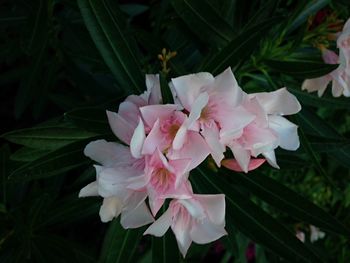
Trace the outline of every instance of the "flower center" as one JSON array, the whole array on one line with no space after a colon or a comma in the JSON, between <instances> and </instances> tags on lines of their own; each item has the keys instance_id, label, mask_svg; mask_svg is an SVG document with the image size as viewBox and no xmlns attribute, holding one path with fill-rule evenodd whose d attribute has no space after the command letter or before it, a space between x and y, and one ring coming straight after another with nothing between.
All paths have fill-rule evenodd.
<instances>
[{"instance_id":1,"label":"flower center","mask_svg":"<svg viewBox=\"0 0 350 263\"><path fill-rule=\"evenodd\" d=\"M165 168L160 168L154 171L152 176L151 183L156 190L162 192L164 192L170 189L171 185L173 184L175 180L175 176Z\"/></svg>"},{"instance_id":2,"label":"flower center","mask_svg":"<svg viewBox=\"0 0 350 263\"><path fill-rule=\"evenodd\" d=\"M163 134L165 135L167 141L168 140L170 144L174 138L175 138L176 134L179 129L181 125L181 123L179 119L175 116L171 116L171 117L163 121L160 128Z\"/></svg>"}]
</instances>

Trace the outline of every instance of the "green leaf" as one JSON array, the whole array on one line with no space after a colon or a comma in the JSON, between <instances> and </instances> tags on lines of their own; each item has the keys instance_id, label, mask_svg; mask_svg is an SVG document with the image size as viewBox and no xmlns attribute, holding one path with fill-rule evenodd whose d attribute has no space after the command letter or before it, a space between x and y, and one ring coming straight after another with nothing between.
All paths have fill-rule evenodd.
<instances>
[{"instance_id":1,"label":"green leaf","mask_svg":"<svg viewBox=\"0 0 350 263\"><path fill-rule=\"evenodd\" d=\"M251 53L260 45L256 44L266 35L269 28L277 23L281 18L272 18L261 23L242 32L203 66L199 71L206 71L210 72L214 74L218 74L230 66L234 68L236 66L244 59L250 56Z\"/></svg>"},{"instance_id":2,"label":"green leaf","mask_svg":"<svg viewBox=\"0 0 350 263\"><path fill-rule=\"evenodd\" d=\"M96 134L91 132L85 131L77 128L61 126L45 126L43 127L36 127L18 130L13 131L3 134L1 137L9 141L14 143L23 145L32 148L44 150L54 150L69 144L77 141L82 140L96 136Z\"/></svg>"},{"instance_id":3,"label":"green leaf","mask_svg":"<svg viewBox=\"0 0 350 263\"><path fill-rule=\"evenodd\" d=\"M350 231L343 226L339 221L314 204L288 188L267 176L253 172L248 174L235 173L225 170L222 175L228 176L236 185L245 187L248 191L275 207L286 213L305 222L318 226L322 229L343 235L349 235Z\"/></svg>"},{"instance_id":4,"label":"green leaf","mask_svg":"<svg viewBox=\"0 0 350 263\"><path fill-rule=\"evenodd\" d=\"M82 141L76 142L60 148L51 152L44 156L32 162L26 164L18 168L11 173L9 180L16 182L22 181L28 181L43 178L45 178L60 174L81 166L88 163L89 159L83 155L83 150L86 145L90 140L84 140Z\"/></svg>"},{"instance_id":5,"label":"green leaf","mask_svg":"<svg viewBox=\"0 0 350 263\"><path fill-rule=\"evenodd\" d=\"M226 197L226 211L227 225L234 225L238 230L258 243L270 249L277 254L289 261L294 262L298 261L303 262L322 262L324 261L311 251L288 230L276 220L251 201L250 201L248 197L241 194L236 189L229 186L225 180L220 176L211 172L206 173L203 168L197 168L195 174L190 178L194 180L195 184L200 184L211 193L224 193ZM229 235L234 234L229 232Z\"/></svg>"},{"instance_id":6,"label":"green leaf","mask_svg":"<svg viewBox=\"0 0 350 263\"><path fill-rule=\"evenodd\" d=\"M302 78L306 79L315 78L325 75L331 72L339 66L336 64L331 64L319 63L308 61L287 61L269 60L265 60L264 63L266 65L271 69L277 72L281 73L295 77Z\"/></svg>"},{"instance_id":7,"label":"green leaf","mask_svg":"<svg viewBox=\"0 0 350 263\"><path fill-rule=\"evenodd\" d=\"M204 42L212 46L217 47L221 47L225 45L232 40L234 34L232 29L229 25L211 5L205 1L197 0L173 0L172 3L173 6L178 15L182 18L189 28L195 34Z\"/></svg>"},{"instance_id":8,"label":"green leaf","mask_svg":"<svg viewBox=\"0 0 350 263\"><path fill-rule=\"evenodd\" d=\"M68 225L74 222L81 221L86 218L92 216L97 217L99 209L101 205L101 200L97 198L78 198L78 193L74 193L76 195L67 197L54 204L52 209L49 210L45 218L41 223L42 226L55 225L55 224L64 225Z\"/></svg>"},{"instance_id":9,"label":"green leaf","mask_svg":"<svg viewBox=\"0 0 350 263\"><path fill-rule=\"evenodd\" d=\"M6 205L7 201L7 179L9 171L9 157L11 152L10 151L10 147L6 144L4 144L0 149L0 165L1 173L0 184L1 194L1 199L4 205Z\"/></svg>"},{"instance_id":10,"label":"green leaf","mask_svg":"<svg viewBox=\"0 0 350 263\"><path fill-rule=\"evenodd\" d=\"M134 259L137 247L144 231L144 228L130 229L124 229L120 224L118 219L114 219L110 224L106 234L104 240L99 262L104 263L122 263L135 262Z\"/></svg>"},{"instance_id":11,"label":"green leaf","mask_svg":"<svg viewBox=\"0 0 350 263\"><path fill-rule=\"evenodd\" d=\"M65 118L71 121L77 126L91 132L95 132L101 134L111 133L111 130L108 123L105 110L99 108L95 108L91 107L92 108L81 108L70 111L64 114Z\"/></svg>"},{"instance_id":12,"label":"green leaf","mask_svg":"<svg viewBox=\"0 0 350 263\"><path fill-rule=\"evenodd\" d=\"M299 86L299 89L295 88L289 88L288 90L292 93L304 104L314 106L319 108L320 107L328 107L336 109L350 109L350 104L348 99L342 98L338 98L330 97L326 96L318 97L316 93L311 94L305 91L302 91Z\"/></svg>"},{"instance_id":13,"label":"green leaf","mask_svg":"<svg viewBox=\"0 0 350 263\"><path fill-rule=\"evenodd\" d=\"M93 0L78 0L78 4L86 26L95 44L102 56L105 62L108 66L119 84L128 93L140 93L143 91L144 83L144 78L141 72L139 61L140 60L135 53L132 39L128 38L123 31L125 24L122 14L116 2L111 0L91 1Z\"/></svg>"},{"instance_id":14,"label":"green leaf","mask_svg":"<svg viewBox=\"0 0 350 263\"><path fill-rule=\"evenodd\" d=\"M160 81L160 85L162 97L163 104L172 104L174 103L173 96L171 92L170 87L169 87L166 75L162 72L160 72L159 75Z\"/></svg>"},{"instance_id":15,"label":"green leaf","mask_svg":"<svg viewBox=\"0 0 350 263\"><path fill-rule=\"evenodd\" d=\"M301 25L306 22L309 17L314 14L325 6L331 1L327 0L315 0L313 1L305 2L301 2L300 9L296 9L296 11L294 17L293 16L290 23L287 27L289 33Z\"/></svg>"},{"instance_id":16,"label":"green leaf","mask_svg":"<svg viewBox=\"0 0 350 263\"><path fill-rule=\"evenodd\" d=\"M10 156L10 159L14 161L25 162L30 162L35 160L47 154L48 152L48 150L37 149L33 148L26 147L22 147Z\"/></svg>"}]
</instances>

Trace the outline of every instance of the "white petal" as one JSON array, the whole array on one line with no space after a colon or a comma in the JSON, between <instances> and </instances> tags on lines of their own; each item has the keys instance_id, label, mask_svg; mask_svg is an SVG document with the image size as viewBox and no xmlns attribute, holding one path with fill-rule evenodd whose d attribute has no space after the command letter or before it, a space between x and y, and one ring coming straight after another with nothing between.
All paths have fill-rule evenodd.
<instances>
[{"instance_id":1,"label":"white petal","mask_svg":"<svg viewBox=\"0 0 350 263\"><path fill-rule=\"evenodd\" d=\"M241 147L241 145L237 143L234 143L229 146L237 162L244 172L247 173L248 171L250 159L251 158L250 153L249 151Z\"/></svg>"},{"instance_id":2,"label":"white petal","mask_svg":"<svg viewBox=\"0 0 350 263\"><path fill-rule=\"evenodd\" d=\"M135 130L131 139L130 145L130 149L131 153L134 158L139 158L141 157L141 153L144 141L146 137L145 134L145 130L143 122L142 121L140 117L139 123Z\"/></svg>"},{"instance_id":3,"label":"white petal","mask_svg":"<svg viewBox=\"0 0 350 263\"><path fill-rule=\"evenodd\" d=\"M132 135L133 131L135 127L129 122L127 121L118 114L114 112L106 111L108 119L108 121L113 133L121 140L125 143L129 145Z\"/></svg>"},{"instance_id":4,"label":"white petal","mask_svg":"<svg viewBox=\"0 0 350 263\"><path fill-rule=\"evenodd\" d=\"M204 220L196 222L192 228L191 231L191 239L196 243L200 244L204 244L209 243L218 239L225 235L227 235L227 233L225 230L223 225L217 225L208 220L208 218L205 218Z\"/></svg>"},{"instance_id":5,"label":"white petal","mask_svg":"<svg viewBox=\"0 0 350 263\"><path fill-rule=\"evenodd\" d=\"M139 206L132 210L126 210L122 212L121 219L121 224L125 229L132 228L137 228L153 222L154 220L145 202L142 202Z\"/></svg>"},{"instance_id":6,"label":"white petal","mask_svg":"<svg viewBox=\"0 0 350 263\"><path fill-rule=\"evenodd\" d=\"M293 123L289 121L285 118L280 116L270 116L269 119L269 124L270 128L277 132L277 133L279 137L279 146L284 149L289 150L295 150L299 148L300 144L298 135L297 130L298 127Z\"/></svg>"},{"instance_id":7,"label":"white petal","mask_svg":"<svg viewBox=\"0 0 350 263\"><path fill-rule=\"evenodd\" d=\"M286 88L282 88L272 92L265 92L257 93L253 94L258 100L261 105L264 109L266 113L271 114L275 114L286 115L295 114L301 110L301 106L295 96L289 92L288 92Z\"/></svg>"},{"instance_id":8,"label":"white petal","mask_svg":"<svg viewBox=\"0 0 350 263\"><path fill-rule=\"evenodd\" d=\"M83 188L81 189L79 193L79 197L85 197L94 196L98 196L98 185L96 181L93 182L87 185Z\"/></svg>"},{"instance_id":9,"label":"white petal","mask_svg":"<svg viewBox=\"0 0 350 263\"><path fill-rule=\"evenodd\" d=\"M201 133L203 136L208 145L211 150L211 154L214 160L218 167L222 166L221 165L221 162L224 157L225 148L223 144L220 141L219 135L219 131L216 125L216 124L213 123L211 127L205 126L202 127L202 129Z\"/></svg>"},{"instance_id":10,"label":"white petal","mask_svg":"<svg viewBox=\"0 0 350 263\"><path fill-rule=\"evenodd\" d=\"M115 197L107 197L109 198L104 198L102 206L101 206L99 214L102 222L106 222L111 221L114 217L118 217L122 209L123 204L122 203L119 198Z\"/></svg>"},{"instance_id":11,"label":"white petal","mask_svg":"<svg viewBox=\"0 0 350 263\"><path fill-rule=\"evenodd\" d=\"M187 75L172 79L172 82L177 95L183 106L189 111L191 111L192 105L201 92L201 89L205 86L214 82L214 77L210 73L204 72L199 73Z\"/></svg>"},{"instance_id":12,"label":"white petal","mask_svg":"<svg viewBox=\"0 0 350 263\"><path fill-rule=\"evenodd\" d=\"M163 236L169 228L171 224L171 218L172 218L170 209L169 209L161 216L150 226L148 228L144 233L144 235L148 234L153 235L159 237Z\"/></svg>"},{"instance_id":13,"label":"white petal","mask_svg":"<svg viewBox=\"0 0 350 263\"><path fill-rule=\"evenodd\" d=\"M146 85L149 96L148 99L148 104L150 105L157 104L161 103L162 99L160 87L159 77L158 73L157 75L153 74L146 74Z\"/></svg>"},{"instance_id":14,"label":"white petal","mask_svg":"<svg viewBox=\"0 0 350 263\"><path fill-rule=\"evenodd\" d=\"M199 201L204 208L206 212L209 217L210 221L217 225L225 225L225 195L223 194L218 194L214 195L194 195L194 198Z\"/></svg>"},{"instance_id":15,"label":"white petal","mask_svg":"<svg viewBox=\"0 0 350 263\"><path fill-rule=\"evenodd\" d=\"M121 164L132 164L133 162L130 152L129 148L120 144L112 142L108 142L104 140L99 140L88 143L84 150L84 154L88 157L97 162L103 165L108 167Z\"/></svg>"},{"instance_id":16,"label":"white petal","mask_svg":"<svg viewBox=\"0 0 350 263\"><path fill-rule=\"evenodd\" d=\"M279 169L279 167L277 163L275 153L273 149L272 151L270 151L262 153L262 154L266 159L269 164L275 168Z\"/></svg>"}]
</instances>

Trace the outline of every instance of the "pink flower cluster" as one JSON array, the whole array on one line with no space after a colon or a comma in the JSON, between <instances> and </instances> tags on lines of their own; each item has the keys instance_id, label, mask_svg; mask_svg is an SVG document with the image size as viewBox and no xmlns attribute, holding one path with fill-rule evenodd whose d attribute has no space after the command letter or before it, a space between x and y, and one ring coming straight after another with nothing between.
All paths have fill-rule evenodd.
<instances>
[{"instance_id":1,"label":"pink flower cluster","mask_svg":"<svg viewBox=\"0 0 350 263\"><path fill-rule=\"evenodd\" d=\"M195 168L210 155L218 167L222 165L233 170L247 172L260 166L265 160L274 167L278 168L274 151L278 147L289 150L296 150L299 146L297 127L283 116L297 113L301 108L297 99L284 88L268 93L247 94L240 89L230 68L222 73L215 77L208 73L190 74L173 79L169 84L173 93L175 104L162 104L159 80L157 75L146 75L147 92L139 96L133 94L120 104L118 113L107 111L108 120L113 132L122 143L110 142L99 140L89 143L84 150L84 154L100 164L96 166L96 181L81 189L79 196L100 196L104 198L100 211L101 221L106 222L120 215L121 225L125 228L135 228L151 223L145 233L161 237L170 227L175 234L181 254L185 255L192 241L199 244L203 244L216 240L225 235L225 198L223 194L211 195L194 195L189 178L190 171ZM166 211L155 220L166 199L172 199ZM235 158L226 159L224 154L228 147Z\"/></svg>"},{"instance_id":2,"label":"pink flower cluster","mask_svg":"<svg viewBox=\"0 0 350 263\"><path fill-rule=\"evenodd\" d=\"M337 97L343 95L350 98L350 19L348 19L343 28L343 31L338 33L337 42L337 46L339 50L339 55L333 51L323 48L322 53L323 60L327 64L340 64L335 70L328 74L324 76L316 78L311 79L307 79L303 82L302 87L303 90L307 90L309 92L317 91L319 97L321 97L325 91L329 83L332 82L332 96Z\"/></svg>"}]
</instances>

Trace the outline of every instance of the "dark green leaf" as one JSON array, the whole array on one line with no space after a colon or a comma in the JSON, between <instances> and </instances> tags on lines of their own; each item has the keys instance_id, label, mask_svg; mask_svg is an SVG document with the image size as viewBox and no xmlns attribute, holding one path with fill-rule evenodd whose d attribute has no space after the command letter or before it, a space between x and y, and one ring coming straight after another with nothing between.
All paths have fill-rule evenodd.
<instances>
[{"instance_id":1,"label":"dark green leaf","mask_svg":"<svg viewBox=\"0 0 350 263\"><path fill-rule=\"evenodd\" d=\"M172 104L174 103L173 96L170 89L166 76L167 75L162 72L161 71L159 75L160 81L160 85L162 97L163 104Z\"/></svg>"},{"instance_id":2,"label":"dark green leaf","mask_svg":"<svg viewBox=\"0 0 350 263\"><path fill-rule=\"evenodd\" d=\"M1 199L4 204L5 205L6 205L7 199L7 178L9 174L9 157L11 152L10 151L10 147L6 144L0 148L0 167L1 171L0 186L1 192L2 194Z\"/></svg>"},{"instance_id":3,"label":"dark green leaf","mask_svg":"<svg viewBox=\"0 0 350 263\"><path fill-rule=\"evenodd\" d=\"M233 30L221 16L216 11L212 6L205 1L197 0L173 0L172 4L174 8L177 13L183 20L192 31L204 42L215 47L221 47L228 43L233 37Z\"/></svg>"},{"instance_id":4,"label":"dark green leaf","mask_svg":"<svg viewBox=\"0 0 350 263\"><path fill-rule=\"evenodd\" d=\"M233 68L239 64L242 60L250 56L251 53L260 45L256 44L266 35L269 28L277 23L281 18L274 18L265 21L253 27L248 29L240 34L235 38L224 48L219 52L200 69L201 70L210 72L214 74L218 74L230 66Z\"/></svg>"},{"instance_id":5,"label":"dark green leaf","mask_svg":"<svg viewBox=\"0 0 350 263\"><path fill-rule=\"evenodd\" d=\"M93 0L78 0L79 7L85 23L96 46L116 79L123 89L128 93L141 93L144 85L144 79L140 70L139 59L132 45L132 39L128 38L123 31L125 24L122 14L116 2L111 0L91 1Z\"/></svg>"},{"instance_id":6,"label":"dark green leaf","mask_svg":"<svg viewBox=\"0 0 350 263\"><path fill-rule=\"evenodd\" d=\"M33 148L26 147L22 147L10 156L11 160L15 161L24 162L30 162L35 160L47 154L48 152L48 150L37 149Z\"/></svg>"},{"instance_id":7,"label":"dark green leaf","mask_svg":"<svg viewBox=\"0 0 350 263\"><path fill-rule=\"evenodd\" d=\"M60 148L51 152L44 156L32 162L26 164L13 171L9 178L9 180L17 182L20 181L27 181L42 178L44 178L60 174L81 166L89 162L89 159L83 155L83 150L86 145L90 140L84 140L82 141L76 142Z\"/></svg>"},{"instance_id":8,"label":"dark green leaf","mask_svg":"<svg viewBox=\"0 0 350 263\"><path fill-rule=\"evenodd\" d=\"M322 262L324 261L311 251L290 232L282 225L272 217L265 212L258 206L252 202L245 196L241 194L236 190L228 185L219 175L213 173L212 171L207 173L201 168L196 168L197 173L191 177L195 182L206 186L206 188L211 192L224 193L226 197L226 204L227 224L232 224L240 231L249 237L253 240L270 249L275 253L292 262Z\"/></svg>"},{"instance_id":9,"label":"dark green leaf","mask_svg":"<svg viewBox=\"0 0 350 263\"><path fill-rule=\"evenodd\" d=\"M119 219L114 219L110 224L106 234L104 240L99 262L104 263L124 263L135 262L134 259L137 247L144 231L144 228L132 229L123 229L119 222Z\"/></svg>"},{"instance_id":10,"label":"dark green leaf","mask_svg":"<svg viewBox=\"0 0 350 263\"><path fill-rule=\"evenodd\" d=\"M223 174L230 177L235 184L245 187L250 192L268 203L298 219L320 227L322 229L340 234L349 235L350 233L344 226L333 217L314 204L288 188L267 176L255 173L250 173L246 175L239 173L233 173L227 170Z\"/></svg>"},{"instance_id":11,"label":"dark green leaf","mask_svg":"<svg viewBox=\"0 0 350 263\"><path fill-rule=\"evenodd\" d=\"M271 69L277 72L285 74L296 77L307 79L319 77L327 74L331 72L339 66L336 64L331 64L319 63L307 61L287 61L269 60L265 60L264 63L266 65Z\"/></svg>"},{"instance_id":12,"label":"dark green leaf","mask_svg":"<svg viewBox=\"0 0 350 263\"><path fill-rule=\"evenodd\" d=\"M19 130L12 131L4 134L1 137L9 141L14 143L23 145L32 148L44 150L54 150L74 142L96 136L96 134L91 132L85 131L78 128L67 127L63 126L46 126L42 127L36 127Z\"/></svg>"},{"instance_id":13,"label":"dark green leaf","mask_svg":"<svg viewBox=\"0 0 350 263\"><path fill-rule=\"evenodd\" d=\"M100 134L110 133L110 128L107 119L105 110L97 108L79 108L81 109L76 109L65 113L65 118L74 122L74 124L88 131L95 132L99 133Z\"/></svg>"}]
</instances>

